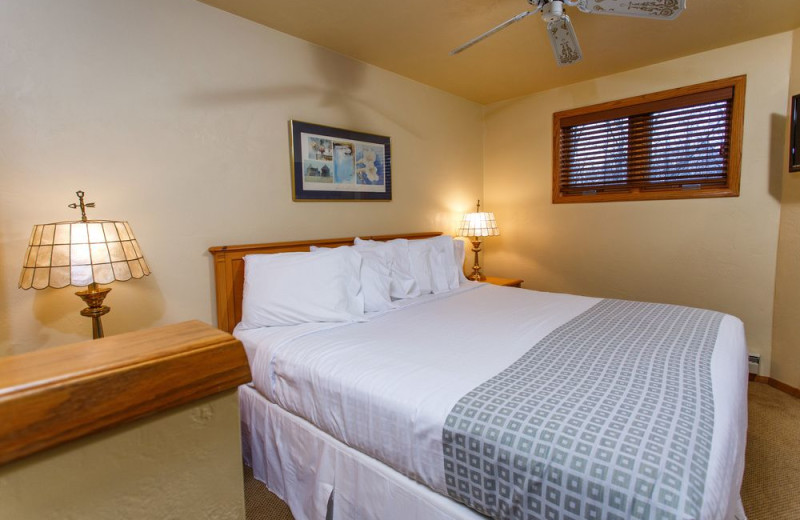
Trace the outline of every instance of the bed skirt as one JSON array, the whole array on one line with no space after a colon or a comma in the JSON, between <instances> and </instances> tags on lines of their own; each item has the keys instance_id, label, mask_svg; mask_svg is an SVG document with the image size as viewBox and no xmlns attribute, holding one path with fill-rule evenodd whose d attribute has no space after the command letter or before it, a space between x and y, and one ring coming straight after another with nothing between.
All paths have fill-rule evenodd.
<instances>
[{"instance_id":1,"label":"bed skirt","mask_svg":"<svg viewBox=\"0 0 800 520\"><path fill-rule=\"evenodd\" d=\"M242 446L245 463L253 468L254 477L266 484L267 488L288 504L296 520L333 520L356 519L407 520L476 520L486 518L464 506L436 493L385 465L351 448L316 428L306 421L284 410L268 400L249 384L239 388L239 395L242 424Z\"/></svg>"}]
</instances>

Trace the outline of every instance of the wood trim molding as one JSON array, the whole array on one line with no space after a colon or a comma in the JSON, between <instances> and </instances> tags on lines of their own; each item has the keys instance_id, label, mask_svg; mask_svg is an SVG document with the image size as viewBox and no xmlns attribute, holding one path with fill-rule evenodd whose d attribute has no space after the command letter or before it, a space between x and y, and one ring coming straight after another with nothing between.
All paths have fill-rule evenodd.
<instances>
[{"instance_id":1,"label":"wood trim molding","mask_svg":"<svg viewBox=\"0 0 800 520\"><path fill-rule=\"evenodd\" d=\"M210 247L208 251L212 254L215 274L215 287L217 310L217 324L220 329L227 332L232 332L237 323L241 320L242 303L244 279L244 264L243 257L249 254L272 254L276 253L309 251L311 245L323 247L335 247L353 245L354 237L345 238L321 239L297 241ZM403 234L362 236L363 239L385 241L398 238L413 239L424 239L441 235L441 232L420 232Z\"/></svg>"},{"instance_id":2,"label":"wood trim molding","mask_svg":"<svg viewBox=\"0 0 800 520\"><path fill-rule=\"evenodd\" d=\"M800 398L800 389L791 386L775 379L765 376L754 376L750 375L750 381L767 384L794 397Z\"/></svg>"},{"instance_id":3,"label":"wood trim molding","mask_svg":"<svg viewBox=\"0 0 800 520\"><path fill-rule=\"evenodd\" d=\"M126 423L234 388L251 380L246 354L240 342L228 334L199 321L190 321L182 323L47 349L0 359L0 465L80 437Z\"/></svg>"},{"instance_id":4,"label":"wood trim molding","mask_svg":"<svg viewBox=\"0 0 800 520\"><path fill-rule=\"evenodd\" d=\"M791 386L775 379L769 378L768 384L773 387L786 393L796 398L800 398L800 389Z\"/></svg>"}]
</instances>

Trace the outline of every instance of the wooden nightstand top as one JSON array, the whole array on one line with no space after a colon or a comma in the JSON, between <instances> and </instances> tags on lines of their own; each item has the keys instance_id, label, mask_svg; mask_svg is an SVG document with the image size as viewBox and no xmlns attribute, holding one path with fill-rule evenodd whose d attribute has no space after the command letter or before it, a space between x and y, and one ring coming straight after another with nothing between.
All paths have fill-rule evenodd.
<instances>
[{"instance_id":1,"label":"wooden nightstand top","mask_svg":"<svg viewBox=\"0 0 800 520\"><path fill-rule=\"evenodd\" d=\"M490 283L495 285L513 287L521 287L523 280L521 279L514 279L495 277L491 276L487 276L483 282Z\"/></svg>"}]
</instances>

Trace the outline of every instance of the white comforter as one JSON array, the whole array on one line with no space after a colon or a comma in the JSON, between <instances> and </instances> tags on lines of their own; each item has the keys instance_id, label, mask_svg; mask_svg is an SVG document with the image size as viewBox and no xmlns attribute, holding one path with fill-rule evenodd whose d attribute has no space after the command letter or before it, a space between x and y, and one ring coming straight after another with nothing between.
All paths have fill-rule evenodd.
<instances>
[{"instance_id":1,"label":"white comforter","mask_svg":"<svg viewBox=\"0 0 800 520\"><path fill-rule=\"evenodd\" d=\"M467 392L509 366L551 331L593 306L599 299L469 283L449 294L419 298L405 303L403 308L371 316L367 323L341 324L316 324L235 331L235 335L245 343L256 388L271 401L318 426L321 430L446 495L442 449L442 425L456 402ZM702 519L744 518L739 498L746 430L746 349L742 324L738 319L728 315L723 319L712 360L712 373L715 409L713 445L708 469Z\"/></svg>"}]
</instances>

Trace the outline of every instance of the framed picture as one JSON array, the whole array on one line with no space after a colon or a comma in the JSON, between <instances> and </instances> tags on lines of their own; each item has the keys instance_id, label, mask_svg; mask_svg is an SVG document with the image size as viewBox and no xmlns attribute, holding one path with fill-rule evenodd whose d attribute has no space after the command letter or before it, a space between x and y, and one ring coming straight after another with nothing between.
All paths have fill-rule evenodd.
<instances>
[{"instance_id":1,"label":"framed picture","mask_svg":"<svg viewBox=\"0 0 800 520\"><path fill-rule=\"evenodd\" d=\"M800 130L797 125L800 124L800 94L792 96L791 107L791 118L789 172L796 172L800 171Z\"/></svg>"},{"instance_id":2,"label":"framed picture","mask_svg":"<svg viewBox=\"0 0 800 520\"><path fill-rule=\"evenodd\" d=\"M391 153L390 138L382 136L291 120L290 127L292 166L293 201L321 201L342 200L349 201L372 200L391 200Z\"/></svg>"}]
</instances>

